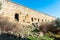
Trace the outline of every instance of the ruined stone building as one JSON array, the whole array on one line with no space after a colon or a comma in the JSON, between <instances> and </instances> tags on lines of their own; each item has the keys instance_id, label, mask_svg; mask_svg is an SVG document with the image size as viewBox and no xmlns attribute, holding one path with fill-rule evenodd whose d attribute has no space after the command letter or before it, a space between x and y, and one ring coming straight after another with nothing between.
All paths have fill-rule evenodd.
<instances>
[{"instance_id":1,"label":"ruined stone building","mask_svg":"<svg viewBox=\"0 0 60 40\"><path fill-rule=\"evenodd\" d=\"M39 23L45 23L50 22L56 19L55 17L45 14L41 12L38 12L26 7L16 4L7 0L0 0L0 15L1 15L7 18L8 20L14 22L12 21L16 21L22 24L26 24Z\"/></svg>"}]
</instances>

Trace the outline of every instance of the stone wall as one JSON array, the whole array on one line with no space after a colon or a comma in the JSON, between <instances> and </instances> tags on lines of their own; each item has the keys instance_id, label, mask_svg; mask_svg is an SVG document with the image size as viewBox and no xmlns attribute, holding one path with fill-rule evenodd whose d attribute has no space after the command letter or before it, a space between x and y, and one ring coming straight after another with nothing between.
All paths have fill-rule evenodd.
<instances>
[{"instance_id":1,"label":"stone wall","mask_svg":"<svg viewBox=\"0 0 60 40\"><path fill-rule=\"evenodd\" d=\"M38 23L45 23L50 22L56 19L55 17L45 14L44 14L40 12L35 11L26 7L16 4L6 0L0 0L1 4L2 3L0 11L0 15L4 16L5 17L10 21L16 21L23 24L27 24Z\"/></svg>"}]
</instances>

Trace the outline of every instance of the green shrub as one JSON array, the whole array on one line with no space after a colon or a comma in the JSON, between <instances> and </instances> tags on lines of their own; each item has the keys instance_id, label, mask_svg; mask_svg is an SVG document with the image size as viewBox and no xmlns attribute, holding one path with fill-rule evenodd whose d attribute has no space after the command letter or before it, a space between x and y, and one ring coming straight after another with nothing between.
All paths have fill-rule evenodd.
<instances>
[{"instance_id":1,"label":"green shrub","mask_svg":"<svg viewBox=\"0 0 60 40\"><path fill-rule=\"evenodd\" d=\"M42 37L38 36L28 36L28 39L35 40L54 40L54 38L50 38L50 37L46 35Z\"/></svg>"}]
</instances>

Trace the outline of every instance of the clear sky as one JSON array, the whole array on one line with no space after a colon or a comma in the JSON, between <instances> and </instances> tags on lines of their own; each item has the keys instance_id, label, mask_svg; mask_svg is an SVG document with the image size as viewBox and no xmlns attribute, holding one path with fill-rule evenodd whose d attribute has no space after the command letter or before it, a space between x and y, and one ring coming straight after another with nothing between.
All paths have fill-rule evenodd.
<instances>
[{"instance_id":1,"label":"clear sky","mask_svg":"<svg viewBox=\"0 0 60 40\"><path fill-rule=\"evenodd\" d=\"M42 12L46 14L58 17L60 17L60 0L11 0L12 2L16 2L14 3L20 4L27 7L32 9L38 11Z\"/></svg>"}]
</instances>

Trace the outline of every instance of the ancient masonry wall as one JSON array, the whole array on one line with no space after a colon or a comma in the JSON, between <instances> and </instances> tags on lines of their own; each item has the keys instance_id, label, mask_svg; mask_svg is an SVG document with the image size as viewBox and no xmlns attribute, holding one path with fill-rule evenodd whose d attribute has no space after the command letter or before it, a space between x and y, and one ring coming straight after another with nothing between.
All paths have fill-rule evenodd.
<instances>
[{"instance_id":1,"label":"ancient masonry wall","mask_svg":"<svg viewBox=\"0 0 60 40\"><path fill-rule=\"evenodd\" d=\"M40 12L35 11L23 6L13 3L9 1L4 0L0 0L1 6L0 7L1 7L0 11L0 15L4 16L5 17L10 21L18 21L18 22L23 24L23 23L27 24L38 23L43 23L50 22L56 19L56 18L49 15L44 14Z\"/></svg>"}]
</instances>

